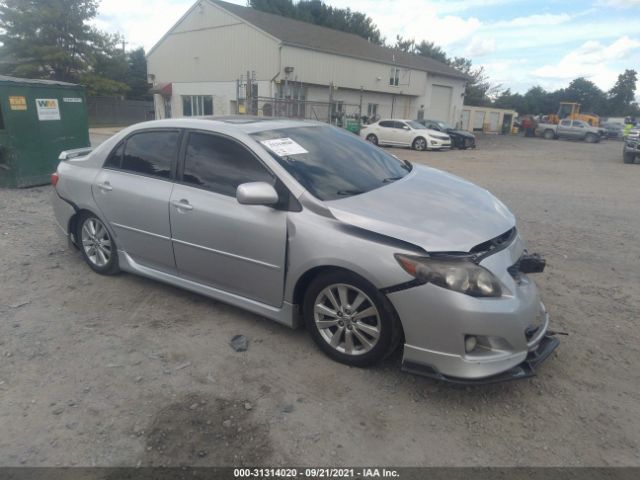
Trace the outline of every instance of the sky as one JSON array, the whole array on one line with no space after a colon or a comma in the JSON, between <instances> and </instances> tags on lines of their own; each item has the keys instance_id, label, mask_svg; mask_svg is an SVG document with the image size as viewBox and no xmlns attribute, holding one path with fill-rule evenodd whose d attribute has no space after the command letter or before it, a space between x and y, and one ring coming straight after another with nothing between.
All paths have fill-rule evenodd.
<instances>
[{"instance_id":1,"label":"sky","mask_svg":"<svg viewBox=\"0 0 640 480\"><path fill-rule=\"evenodd\" d=\"M390 43L399 35L419 41L432 41L444 48L449 55L471 58L474 65L483 65L492 82L521 93L537 84L551 91L566 86L573 79L580 76L586 77L605 91L614 85L618 75L628 68L633 68L640 72L640 0L372 0L324 0L330 5L362 12L370 16ZM143 2L127 0L101 0L99 15L94 23L100 29L125 36L128 48L143 47L148 51L172 25L188 10L195 0L147 0ZM227 0L244 6L247 0Z\"/></svg>"}]
</instances>

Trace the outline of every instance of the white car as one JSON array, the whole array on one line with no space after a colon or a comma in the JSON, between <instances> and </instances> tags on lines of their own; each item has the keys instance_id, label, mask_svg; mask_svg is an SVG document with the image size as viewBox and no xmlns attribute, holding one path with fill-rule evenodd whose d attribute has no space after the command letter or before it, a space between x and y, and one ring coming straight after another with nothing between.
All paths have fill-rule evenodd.
<instances>
[{"instance_id":1,"label":"white car","mask_svg":"<svg viewBox=\"0 0 640 480\"><path fill-rule=\"evenodd\" d=\"M415 121L411 120L396 120L384 119L369 125L364 125L361 129L360 136L370 142L377 145L403 146L412 148L419 151L428 150L438 150L451 148L451 141L450 136L445 133L430 129Z\"/></svg>"}]
</instances>

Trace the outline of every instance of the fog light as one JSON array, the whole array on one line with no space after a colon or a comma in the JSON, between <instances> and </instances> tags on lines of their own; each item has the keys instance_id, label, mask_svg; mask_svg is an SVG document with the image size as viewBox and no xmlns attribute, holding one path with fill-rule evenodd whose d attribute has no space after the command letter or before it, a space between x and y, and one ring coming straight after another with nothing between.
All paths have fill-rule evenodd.
<instances>
[{"instance_id":1,"label":"fog light","mask_svg":"<svg viewBox=\"0 0 640 480\"><path fill-rule=\"evenodd\" d=\"M473 336L466 336L465 339L465 350L468 354L469 353L473 351L477 345L477 337Z\"/></svg>"}]
</instances>

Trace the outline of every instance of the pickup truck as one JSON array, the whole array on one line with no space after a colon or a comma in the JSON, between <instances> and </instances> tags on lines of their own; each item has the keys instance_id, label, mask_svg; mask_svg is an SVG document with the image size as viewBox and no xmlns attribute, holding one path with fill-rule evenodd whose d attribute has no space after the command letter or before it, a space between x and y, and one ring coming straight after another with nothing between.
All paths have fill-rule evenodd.
<instances>
[{"instance_id":1,"label":"pickup truck","mask_svg":"<svg viewBox=\"0 0 640 480\"><path fill-rule=\"evenodd\" d=\"M623 151L623 161L628 164L635 163L640 157L640 128L633 128L628 134L625 138L625 141Z\"/></svg>"},{"instance_id":2,"label":"pickup truck","mask_svg":"<svg viewBox=\"0 0 640 480\"><path fill-rule=\"evenodd\" d=\"M599 128L590 126L586 121L565 119L558 124L539 123L535 133L546 139L550 139L565 138L570 139L583 140L589 143L595 143L600 141L601 137L601 132Z\"/></svg>"}]
</instances>

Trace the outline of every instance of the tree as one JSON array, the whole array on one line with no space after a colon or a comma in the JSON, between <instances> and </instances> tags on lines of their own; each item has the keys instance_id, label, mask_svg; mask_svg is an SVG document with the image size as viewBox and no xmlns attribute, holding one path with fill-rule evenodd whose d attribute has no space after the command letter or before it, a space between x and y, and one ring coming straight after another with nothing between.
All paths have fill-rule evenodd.
<instances>
[{"instance_id":1,"label":"tree","mask_svg":"<svg viewBox=\"0 0 640 480\"><path fill-rule=\"evenodd\" d=\"M428 42L423 40L415 46L415 53L422 56L432 58L441 62L449 64L452 62L442 48L438 46L433 42Z\"/></svg>"},{"instance_id":2,"label":"tree","mask_svg":"<svg viewBox=\"0 0 640 480\"><path fill-rule=\"evenodd\" d=\"M348 8L342 9L329 6L321 0L301 0L295 4L292 0L248 0L248 6L261 11L275 14L358 35L374 44L383 45L384 41L379 30L370 17L360 12L355 12Z\"/></svg>"},{"instance_id":3,"label":"tree","mask_svg":"<svg viewBox=\"0 0 640 480\"><path fill-rule=\"evenodd\" d=\"M450 66L467 75L470 79L467 83L464 102L466 105L475 106L487 106L491 105L493 100L498 96L501 86L492 84L483 66L473 67L471 60L463 57L456 57L448 62Z\"/></svg>"},{"instance_id":4,"label":"tree","mask_svg":"<svg viewBox=\"0 0 640 480\"><path fill-rule=\"evenodd\" d=\"M3 60L0 64L0 72L20 77L49 79L86 84L89 94L122 94L128 89L123 80L126 75L126 63L116 54L119 37L101 33L88 23L97 15L98 0L0 0L0 56Z\"/></svg>"},{"instance_id":5,"label":"tree","mask_svg":"<svg viewBox=\"0 0 640 480\"><path fill-rule=\"evenodd\" d=\"M605 93L592 82L582 77L578 77L572 81L567 88L560 91L561 101L581 103L581 112L587 113L594 112L604 112L607 108L607 99Z\"/></svg>"},{"instance_id":6,"label":"tree","mask_svg":"<svg viewBox=\"0 0 640 480\"><path fill-rule=\"evenodd\" d=\"M81 72L85 71L92 61L92 54L98 33L87 23L97 15L98 0L1 0L0 5L0 42L2 42L3 71L11 75L41 78L48 78L64 81L77 81Z\"/></svg>"},{"instance_id":7,"label":"tree","mask_svg":"<svg viewBox=\"0 0 640 480\"><path fill-rule=\"evenodd\" d=\"M149 85L147 81L147 70L145 52L143 48L139 48L128 52L127 58L128 66L126 82L130 89L127 95L128 98L135 99L145 99L149 97L148 91L149 89Z\"/></svg>"},{"instance_id":8,"label":"tree","mask_svg":"<svg viewBox=\"0 0 640 480\"><path fill-rule=\"evenodd\" d=\"M608 109L610 114L615 115L633 115L637 114L638 108L638 104L634 102L635 96L637 77L637 72L632 69L626 69L623 73L619 75L616 83L608 93Z\"/></svg>"}]
</instances>

